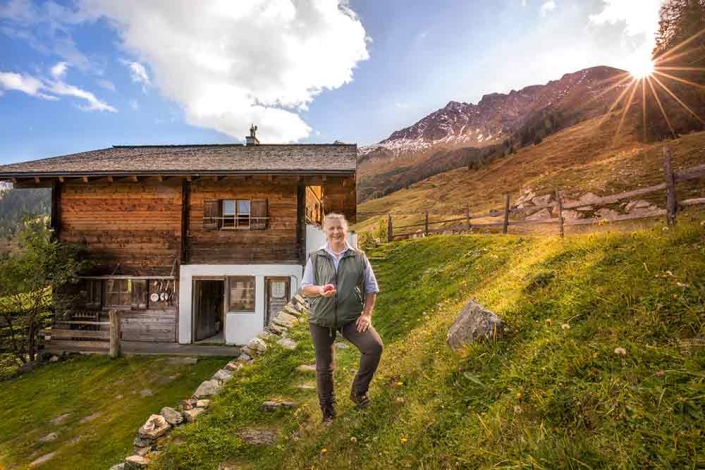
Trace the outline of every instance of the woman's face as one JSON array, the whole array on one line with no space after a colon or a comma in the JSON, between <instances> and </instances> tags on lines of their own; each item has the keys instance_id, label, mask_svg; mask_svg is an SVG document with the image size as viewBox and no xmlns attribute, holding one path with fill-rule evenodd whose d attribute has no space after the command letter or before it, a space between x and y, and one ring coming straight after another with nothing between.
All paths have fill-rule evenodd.
<instances>
[{"instance_id":1,"label":"woman's face","mask_svg":"<svg viewBox=\"0 0 705 470\"><path fill-rule=\"evenodd\" d=\"M324 229L326 237L329 242L333 242L337 243L345 241L347 232L341 220L335 219L330 219L325 222Z\"/></svg>"}]
</instances>

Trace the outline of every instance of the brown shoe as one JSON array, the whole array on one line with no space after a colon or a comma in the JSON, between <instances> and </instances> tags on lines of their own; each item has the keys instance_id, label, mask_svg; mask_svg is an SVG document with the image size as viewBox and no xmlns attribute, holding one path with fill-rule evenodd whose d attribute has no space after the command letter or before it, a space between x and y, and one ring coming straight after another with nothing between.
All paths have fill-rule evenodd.
<instances>
[{"instance_id":1,"label":"brown shoe","mask_svg":"<svg viewBox=\"0 0 705 470\"><path fill-rule=\"evenodd\" d=\"M358 409L363 409L367 408L371 405L371 401L366 393L361 394L357 394L353 389L350 395L350 399L355 403Z\"/></svg>"},{"instance_id":2,"label":"brown shoe","mask_svg":"<svg viewBox=\"0 0 705 470\"><path fill-rule=\"evenodd\" d=\"M336 417L336 412L335 408L333 404L321 406L322 413L323 415L322 419L321 424L326 427L331 425Z\"/></svg>"}]
</instances>

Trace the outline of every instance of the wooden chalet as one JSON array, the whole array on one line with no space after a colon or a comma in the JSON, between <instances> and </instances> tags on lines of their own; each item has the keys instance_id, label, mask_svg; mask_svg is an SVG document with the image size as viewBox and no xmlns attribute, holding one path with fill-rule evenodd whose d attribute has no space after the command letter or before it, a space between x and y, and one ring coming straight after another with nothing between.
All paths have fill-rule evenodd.
<instances>
[{"instance_id":1,"label":"wooden chalet","mask_svg":"<svg viewBox=\"0 0 705 470\"><path fill-rule=\"evenodd\" d=\"M74 323L86 318L103 324L109 310L119 310L120 332L122 341L190 344L201 341L239 345L254 337L298 289L307 253L325 242L320 226L324 212L341 212L351 221L356 221L356 145L332 144L259 145L253 127L245 145L198 145L120 146L57 157L0 166L0 181L11 181L15 188L51 187L52 191L51 224L59 241L82 244L94 265L76 288L77 300L71 312ZM90 333L62 332L54 328L53 338L91 337Z\"/></svg>"}]
</instances>

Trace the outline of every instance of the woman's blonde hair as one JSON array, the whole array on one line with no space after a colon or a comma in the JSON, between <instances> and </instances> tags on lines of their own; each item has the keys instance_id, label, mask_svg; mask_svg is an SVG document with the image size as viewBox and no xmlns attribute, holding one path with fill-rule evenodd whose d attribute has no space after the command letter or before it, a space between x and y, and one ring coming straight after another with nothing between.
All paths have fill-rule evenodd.
<instances>
[{"instance_id":1,"label":"woman's blonde hair","mask_svg":"<svg viewBox=\"0 0 705 470\"><path fill-rule=\"evenodd\" d=\"M324 218L323 225L325 226L326 222L334 220L339 220L346 231L348 230L348 223L344 215L339 213L327 213Z\"/></svg>"}]
</instances>

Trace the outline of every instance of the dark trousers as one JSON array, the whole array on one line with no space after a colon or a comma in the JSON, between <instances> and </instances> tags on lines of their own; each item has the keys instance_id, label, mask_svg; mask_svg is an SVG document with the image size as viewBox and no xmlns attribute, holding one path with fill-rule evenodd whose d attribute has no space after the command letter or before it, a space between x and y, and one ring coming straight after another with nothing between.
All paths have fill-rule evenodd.
<instances>
[{"instance_id":1,"label":"dark trousers","mask_svg":"<svg viewBox=\"0 0 705 470\"><path fill-rule=\"evenodd\" d=\"M367 392L371 381L380 361L383 348L382 340L372 325L364 332L357 332L356 327L356 322L354 321L340 329L343 336L360 350L361 354L360 364L352 385L352 390L359 395ZM314 345L316 360L317 387L320 406L335 404L335 400L333 374L335 369L335 350L334 341L339 330L323 327L309 323L309 327Z\"/></svg>"}]
</instances>

